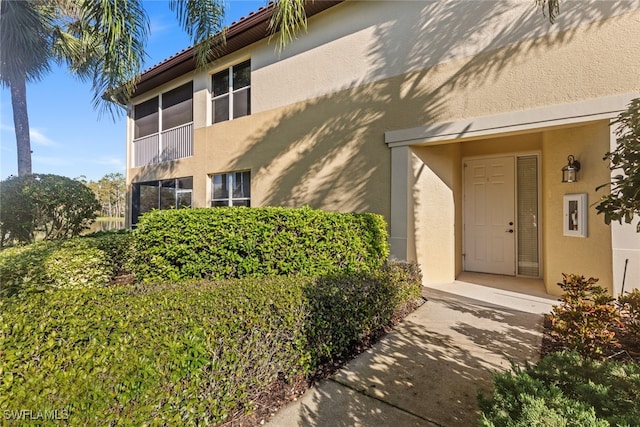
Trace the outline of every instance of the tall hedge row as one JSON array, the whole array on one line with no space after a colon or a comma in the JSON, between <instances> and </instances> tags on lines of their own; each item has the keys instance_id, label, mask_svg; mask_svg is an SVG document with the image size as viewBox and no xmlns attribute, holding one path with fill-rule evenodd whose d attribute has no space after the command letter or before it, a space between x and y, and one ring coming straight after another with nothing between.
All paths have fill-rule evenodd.
<instances>
[{"instance_id":1,"label":"tall hedge row","mask_svg":"<svg viewBox=\"0 0 640 427\"><path fill-rule=\"evenodd\" d=\"M382 265L388 254L386 225L382 216L373 214L335 213L305 208L296 209L278 208L218 208L210 209L168 210L146 213L138 223L135 231L136 257L134 266L137 278L144 281L170 280L175 281L197 278L225 278L295 274L310 276L340 272L374 271Z\"/></svg>"},{"instance_id":2,"label":"tall hedge row","mask_svg":"<svg viewBox=\"0 0 640 427\"><path fill-rule=\"evenodd\" d=\"M352 274L315 279L296 276L284 276L166 285L113 286L60 290L0 300L0 411L29 410L62 414L69 425L115 425L124 422L134 425L209 425L228 420L232 414L252 411L256 397L278 378L288 378L301 374L312 375L318 364L345 352L362 337L390 322L394 313L419 296L421 285L405 266L396 266L368 274Z\"/></svg>"}]
</instances>

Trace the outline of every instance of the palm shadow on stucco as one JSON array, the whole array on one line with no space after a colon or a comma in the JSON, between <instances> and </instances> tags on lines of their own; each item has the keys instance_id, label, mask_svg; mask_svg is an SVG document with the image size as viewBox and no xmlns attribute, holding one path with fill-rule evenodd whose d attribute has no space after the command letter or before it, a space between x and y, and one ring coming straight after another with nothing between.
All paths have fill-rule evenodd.
<instances>
[{"instance_id":1,"label":"palm shadow on stucco","mask_svg":"<svg viewBox=\"0 0 640 427\"><path fill-rule=\"evenodd\" d=\"M244 157L260 159L260 166L251 172L256 183L265 178L272 183L261 205L294 206L306 205L336 211L360 211L373 210L388 217L390 208L384 196L390 192L390 161L389 150L384 142L384 132L398 128L407 128L441 122L454 89L472 85L477 86L498 78L507 64L523 61L530 55L544 55L546 49L571 41L576 34L575 30L556 31L544 36L550 25L535 8L514 17L513 8L508 2L464 2L465 13L460 14L460 2L429 2L418 16L399 13L390 17L387 24L375 26L375 40L368 48L368 62L373 65L365 79L367 84L355 81L334 93L284 108L277 119L267 123L252 133L247 149L230 163L230 168L242 167ZM558 29L587 16L594 19L619 7L617 2L600 2L595 4L571 9L561 14ZM462 59L462 65L444 81L436 81L437 64ZM482 52L465 51L466 41L477 39ZM416 34L416 38L400 44L395 43L401 34ZM413 70L402 81L395 77L405 69ZM370 24L364 18L352 32L356 32ZM506 20L511 23L494 32L495 25ZM283 61L297 53L284 52ZM546 90L553 91L552 83Z\"/></svg>"},{"instance_id":2,"label":"palm shadow on stucco","mask_svg":"<svg viewBox=\"0 0 640 427\"><path fill-rule=\"evenodd\" d=\"M547 33L549 24L535 8L516 17L509 2L428 2L420 16L398 14L389 18L388 24L375 27L375 40L368 48L369 62L374 65L366 77L367 84L355 81L337 92L285 108L278 118L254 132L247 150L233 161L231 166L242 166L244 156L261 159L261 164L252 174L252 179L270 178L272 185L263 205L293 206L308 205L318 208L341 211L375 211L389 218L390 208L384 195L389 194L391 169L389 151L384 141L384 131L428 125L444 121L454 88L483 85L499 78L507 65L526 61L526 57L544 55L547 50L570 42L578 32L567 27L586 17L594 18L593 29L599 26L599 19L621 7L619 2L582 3L563 12L559 20L560 31ZM503 359L483 359L448 334L427 328L408 319L394 332L354 362L372 366L367 376L348 375L349 365L331 380L349 388L332 388L331 393L315 390L313 405L301 407L299 424L304 426L395 425L399 422L391 412L366 413L369 407L363 401L372 396L402 409L403 402L410 402L416 426L429 421L445 426L475 425L477 421L476 391L491 389L492 371L509 368L509 360L522 361L537 359L541 316L459 300L430 292L431 301L419 310L430 310L437 304L472 320L457 323L451 331L489 354L501 355ZM455 60L462 64L443 81L436 65ZM465 52L464 41L477 39L482 47L481 52ZM408 32L418 36L411 42L396 46L392 42ZM387 70L413 69L402 81ZM472 319L494 322L496 330L485 330ZM511 22L498 31L492 29L499 22ZM553 91L553 81L541 90ZM460 14L460 3L465 3L465 14ZM335 417L336 410L345 412L339 419ZM510 108L518 104L516 92Z\"/></svg>"},{"instance_id":3,"label":"palm shadow on stucco","mask_svg":"<svg viewBox=\"0 0 640 427\"><path fill-rule=\"evenodd\" d=\"M537 360L539 353L540 330L543 316L491 305L471 299L452 295L441 291L429 289L424 291L429 301L413 315L428 317L419 321L411 316L372 348L354 360L322 386L313 391L313 401L300 407L297 424L304 426L397 425L432 425L449 426L476 425L478 417L477 392L490 393L493 373L511 368L511 361L519 365ZM454 320L444 319L436 316L450 316Z\"/></svg>"}]
</instances>

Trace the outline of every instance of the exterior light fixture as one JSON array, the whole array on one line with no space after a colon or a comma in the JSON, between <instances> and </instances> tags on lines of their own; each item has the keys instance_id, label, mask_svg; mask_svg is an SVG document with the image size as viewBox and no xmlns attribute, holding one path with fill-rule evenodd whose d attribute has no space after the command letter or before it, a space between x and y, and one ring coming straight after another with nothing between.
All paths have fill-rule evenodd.
<instances>
[{"instance_id":1,"label":"exterior light fixture","mask_svg":"<svg viewBox=\"0 0 640 427\"><path fill-rule=\"evenodd\" d=\"M577 161L573 155L569 155L567 159L568 160L568 164L562 168L562 182L564 183L577 182L577 173L581 167L579 161Z\"/></svg>"}]
</instances>

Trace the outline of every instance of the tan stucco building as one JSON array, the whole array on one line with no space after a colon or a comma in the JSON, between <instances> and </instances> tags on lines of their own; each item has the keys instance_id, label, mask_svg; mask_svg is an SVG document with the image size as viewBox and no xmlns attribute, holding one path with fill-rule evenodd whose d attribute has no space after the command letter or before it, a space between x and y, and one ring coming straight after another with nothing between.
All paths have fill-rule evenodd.
<instances>
[{"instance_id":1,"label":"tan stucco building","mask_svg":"<svg viewBox=\"0 0 640 427\"><path fill-rule=\"evenodd\" d=\"M606 190L595 189L610 180L610 169L602 157L616 142L610 123L633 98L640 97L640 1L565 1L557 22L551 26L532 1L316 1L309 5L308 31L279 53L265 30L272 10L264 8L228 28L225 52L204 70L194 68L193 49L188 49L145 72L129 107L127 134L127 183L130 189L128 222L134 225L138 215L152 208L227 206L309 206L334 211L368 211L383 214L389 223L392 256L419 261L426 283L451 283L463 270L543 279L548 293L557 294L562 272L598 277L602 285L620 293L626 263L626 289L640 284L640 235L635 233L635 224L606 226L593 205ZM571 154L580 164L576 182L562 182L562 171Z\"/></svg>"}]
</instances>

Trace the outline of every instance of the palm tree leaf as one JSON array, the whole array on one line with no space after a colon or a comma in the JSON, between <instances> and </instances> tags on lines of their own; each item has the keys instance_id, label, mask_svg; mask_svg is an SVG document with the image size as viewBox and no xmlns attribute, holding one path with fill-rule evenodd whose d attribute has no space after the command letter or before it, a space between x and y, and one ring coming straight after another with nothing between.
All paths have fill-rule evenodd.
<instances>
[{"instance_id":1,"label":"palm tree leaf","mask_svg":"<svg viewBox=\"0 0 640 427\"><path fill-rule=\"evenodd\" d=\"M560 12L560 0L536 0L536 5L541 7L543 15L546 17L548 16L549 20L552 24L555 22L555 19Z\"/></svg>"},{"instance_id":2,"label":"palm tree leaf","mask_svg":"<svg viewBox=\"0 0 640 427\"><path fill-rule=\"evenodd\" d=\"M197 65L201 68L205 66L215 55L217 46L224 42L224 33L222 32L225 9L225 4L224 0L171 0L169 4L171 10L175 12L180 25L191 39L195 47ZM219 33L222 36L212 40L211 37Z\"/></svg>"},{"instance_id":3,"label":"palm tree leaf","mask_svg":"<svg viewBox=\"0 0 640 427\"><path fill-rule=\"evenodd\" d=\"M50 33L53 17L53 9L45 6L39 2L28 0L1 0L0 5L0 80L4 86L10 86L12 80L19 78L24 78L28 81L40 80L50 69L49 59Z\"/></svg>"},{"instance_id":4,"label":"palm tree leaf","mask_svg":"<svg viewBox=\"0 0 640 427\"><path fill-rule=\"evenodd\" d=\"M297 36L299 32L307 30L307 20L305 8L305 0L277 0L274 11L269 26L272 36L279 32L278 41L278 48L280 51Z\"/></svg>"},{"instance_id":5,"label":"palm tree leaf","mask_svg":"<svg viewBox=\"0 0 640 427\"><path fill-rule=\"evenodd\" d=\"M112 88L119 88L123 96L128 99L135 87L136 77L140 72L144 62L146 42L149 30L149 21L141 0L129 0L125 1L111 0L81 0L80 7L81 14L80 19L85 21L87 32L86 36L90 39L97 38L100 42L101 57L99 57L93 75L92 87L94 94L93 103L100 113L107 111L113 115L117 114L115 99L104 98L104 94L113 93Z\"/></svg>"}]
</instances>

